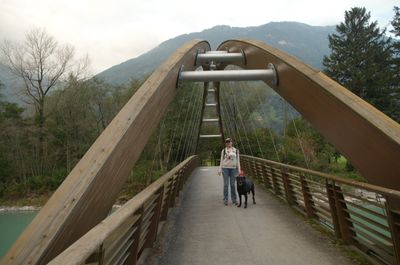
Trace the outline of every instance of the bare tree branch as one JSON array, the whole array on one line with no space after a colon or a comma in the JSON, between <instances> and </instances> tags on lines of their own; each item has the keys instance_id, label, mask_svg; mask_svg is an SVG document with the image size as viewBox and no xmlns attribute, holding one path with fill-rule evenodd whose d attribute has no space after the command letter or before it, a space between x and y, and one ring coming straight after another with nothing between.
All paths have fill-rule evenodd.
<instances>
[{"instance_id":1,"label":"bare tree branch","mask_svg":"<svg viewBox=\"0 0 400 265\"><path fill-rule=\"evenodd\" d=\"M46 118L45 105L47 95L60 84L62 84L63 79L71 75L78 76L78 72L74 73L73 69L75 65L74 59L74 48L69 45L59 45L55 39L47 33L44 29L37 28L30 31L26 34L25 39L22 43L15 43L5 40L0 46L0 62L7 66L13 75L14 75L23 82L22 90L24 96L22 100L29 103L35 110L36 115L35 119L38 130L38 141L39 145L37 151L38 164L33 165L38 168L32 169L39 174L42 172L46 158L45 125ZM82 71L81 67L76 67L77 71Z\"/></svg>"},{"instance_id":2,"label":"bare tree branch","mask_svg":"<svg viewBox=\"0 0 400 265\"><path fill-rule=\"evenodd\" d=\"M44 115L44 104L45 98L51 90L55 87L69 74L74 74L78 77L78 72L84 70L77 67L77 73L68 73L74 65L73 59L74 55L74 48L69 45L59 45L56 40L43 29L39 28L34 28L26 34L24 42L20 43L14 43L6 40L0 47L1 60L15 76L22 80L24 85L22 89L25 91L25 96L31 99L30 101L38 112L37 115Z\"/></svg>"}]
</instances>

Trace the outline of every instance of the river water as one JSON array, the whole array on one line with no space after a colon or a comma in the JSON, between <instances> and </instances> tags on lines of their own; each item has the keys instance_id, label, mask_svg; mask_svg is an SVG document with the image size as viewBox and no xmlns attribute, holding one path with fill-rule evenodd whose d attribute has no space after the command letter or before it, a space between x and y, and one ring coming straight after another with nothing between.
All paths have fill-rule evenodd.
<instances>
[{"instance_id":1,"label":"river water","mask_svg":"<svg viewBox=\"0 0 400 265\"><path fill-rule=\"evenodd\" d=\"M7 211L5 212L0 212L0 260L2 256L3 257L8 250L22 232L33 219L37 213L37 211Z\"/></svg>"}]
</instances>

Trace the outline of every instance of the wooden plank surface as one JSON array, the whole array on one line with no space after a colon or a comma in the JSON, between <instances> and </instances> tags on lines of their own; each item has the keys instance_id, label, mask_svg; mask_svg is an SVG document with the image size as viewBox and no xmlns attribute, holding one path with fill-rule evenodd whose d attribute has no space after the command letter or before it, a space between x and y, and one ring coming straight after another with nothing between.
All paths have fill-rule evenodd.
<instances>
[{"instance_id":1,"label":"wooden plank surface","mask_svg":"<svg viewBox=\"0 0 400 265\"><path fill-rule=\"evenodd\" d=\"M257 204L253 204L250 196L247 209L237 207L229 202L226 207L221 199L223 182L222 177L218 176L218 167L199 167L193 173L180 202L180 209L172 214L164 231L165 237L160 237L159 247L153 252L150 261L143 264L176 265L293 265L349 265L354 263L338 251L329 241L310 226L292 210L256 183L255 190Z\"/></svg>"}]
</instances>

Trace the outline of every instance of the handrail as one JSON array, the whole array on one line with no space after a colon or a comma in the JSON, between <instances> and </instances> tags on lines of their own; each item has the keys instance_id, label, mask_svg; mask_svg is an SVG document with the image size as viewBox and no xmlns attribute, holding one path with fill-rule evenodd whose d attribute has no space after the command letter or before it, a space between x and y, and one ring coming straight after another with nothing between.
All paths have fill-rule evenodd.
<instances>
[{"instance_id":1,"label":"handrail","mask_svg":"<svg viewBox=\"0 0 400 265\"><path fill-rule=\"evenodd\" d=\"M371 256L382 263L400 265L400 212L394 201L400 201L400 191L342 178L329 174L246 155L241 155L241 161L242 167L250 177L255 179L277 196L308 217L319 222L333 232L337 238L350 245L354 245L367 255Z\"/></svg>"},{"instance_id":2,"label":"handrail","mask_svg":"<svg viewBox=\"0 0 400 265\"><path fill-rule=\"evenodd\" d=\"M241 157L246 157L251 158L257 161L264 162L273 165L279 166L282 168L290 169L307 174L310 174L324 178L336 181L336 182L345 184L364 189L370 191L374 192L378 192L384 195L393 197L400 200L400 191L379 186L363 182L347 179L329 174L321 172L303 168L278 162L257 157L253 157L245 155L241 155Z\"/></svg>"},{"instance_id":3,"label":"handrail","mask_svg":"<svg viewBox=\"0 0 400 265\"><path fill-rule=\"evenodd\" d=\"M144 247L149 247L154 243L157 233L160 220L165 219L167 214L168 208L172 206L175 199L187 178L196 166L200 165L198 156L191 156L154 182L93 228L50 262L51 265L63 264L78 265L83 264L97 251L100 253L108 252L104 245L108 238L112 237L112 255L114 259L119 258L132 259L135 263L140 255ZM125 233L115 235L118 231L128 221L128 227L124 231ZM128 234L132 232L130 237L132 241L126 240L118 240ZM97 255L98 262L108 255ZM118 249L124 249L125 244L127 247L126 251L118 252ZM152 216L144 223L145 216ZM142 243L138 242L143 236L145 241ZM119 247L115 246L115 242L120 242ZM127 241L131 244L126 245ZM100 264L107 264L105 262ZM147 227L147 229L142 228Z\"/></svg>"}]
</instances>

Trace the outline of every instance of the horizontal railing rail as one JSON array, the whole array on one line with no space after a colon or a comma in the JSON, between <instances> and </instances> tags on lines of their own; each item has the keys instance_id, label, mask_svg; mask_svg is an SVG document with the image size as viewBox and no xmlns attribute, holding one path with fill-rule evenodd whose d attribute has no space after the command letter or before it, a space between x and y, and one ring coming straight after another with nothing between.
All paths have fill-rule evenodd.
<instances>
[{"instance_id":1,"label":"horizontal railing rail","mask_svg":"<svg viewBox=\"0 0 400 265\"><path fill-rule=\"evenodd\" d=\"M60 264L78 265L87 264L132 264L136 264L144 249L151 248L156 239L159 228L161 222L166 220L169 208L173 207L181 189L192 172L200 163L198 156L191 156L154 182L89 231L58 256L48 263L53 265Z\"/></svg>"},{"instance_id":2,"label":"horizontal railing rail","mask_svg":"<svg viewBox=\"0 0 400 265\"><path fill-rule=\"evenodd\" d=\"M308 217L315 220L334 233L337 238L342 240L346 244L353 245L367 255L384 264L400 264L399 256L400 238L400 211L387 201L400 201L400 191L342 178L324 173L254 157L241 155L241 164L246 173L287 203Z\"/></svg>"}]
</instances>

